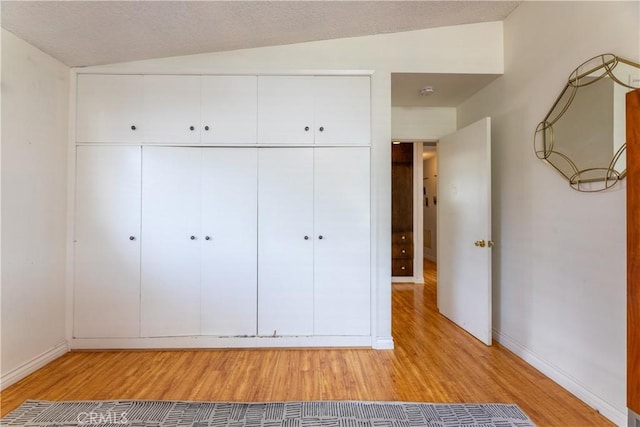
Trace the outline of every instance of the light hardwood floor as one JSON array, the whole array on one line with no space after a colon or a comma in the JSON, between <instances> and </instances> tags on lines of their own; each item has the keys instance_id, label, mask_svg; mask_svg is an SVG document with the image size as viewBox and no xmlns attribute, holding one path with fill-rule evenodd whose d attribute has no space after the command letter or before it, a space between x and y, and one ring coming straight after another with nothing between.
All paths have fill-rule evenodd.
<instances>
[{"instance_id":1,"label":"light hardwood floor","mask_svg":"<svg viewBox=\"0 0 640 427\"><path fill-rule=\"evenodd\" d=\"M26 399L61 400L100 399L161 399L223 401L343 400L348 399L366 400L440 402L498 402L518 404L538 426L608 426L613 425L595 411L497 343L488 348L438 314L436 306L435 265L425 261L425 285L393 284L393 333L396 349L379 351L367 349L295 349L184 351L141 351L71 352L0 393L3 416Z\"/></svg>"}]
</instances>

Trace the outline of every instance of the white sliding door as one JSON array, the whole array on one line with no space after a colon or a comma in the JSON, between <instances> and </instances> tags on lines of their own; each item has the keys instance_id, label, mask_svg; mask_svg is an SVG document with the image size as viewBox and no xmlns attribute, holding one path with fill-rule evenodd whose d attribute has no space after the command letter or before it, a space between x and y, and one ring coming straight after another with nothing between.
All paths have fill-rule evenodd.
<instances>
[{"instance_id":1,"label":"white sliding door","mask_svg":"<svg viewBox=\"0 0 640 427\"><path fill-rule=\"evenodd\" d=\"M370 335L370 225L369 148L316 148L314 162L314 185L315 199L314 206L315 230L314 301L315 335Z\"/></svg>"},{"instance_id":2,"label":"white sliding door","mask_svg":"<svg viewBox=\"0 0 640 427\"><path fill-rule=\"evenodd\" d=\"M258 329L259 335L313 335L313 247L314 241L313 218L313 148L266 148L259 150L258 247L258 274L259 278Z\"/></svg>"},{"instance_id":3,"label":"white sliding door","mask_svg":"<svg viewBox=\"0 0 640 427\"><path fill-rule=\"evenodd\" d=\"M201 150L196 148L156 147L143 147L142 269L141 322L141 336L164 336L198 335L200 331L200 245L203 238L200 234L201 174Z\"/></svg>"},{"instance_id":4,"label":"white sliding door","mask_svg":"<svg viewBox=\"0 0 640 427\"><path fill-rule=\"evenodd\" d=\"M202 148L202 215L201 316L202 325L201 330L202 335L256 335L257 329L257 148Z\"/></svg>"},{"instance_id":5,"label":"white sliding door","mask_svg":"<svg viewBox=\"0 0 640 427\"><path fill-rule=\"evenodd\" d=\"M141 154L141 147L117 147L79 146L76 150L77 155L76 172L75 247L74 332L75 338L92 337L137 337L139 333L140 253Z\"/></svg>"}]
</instances>

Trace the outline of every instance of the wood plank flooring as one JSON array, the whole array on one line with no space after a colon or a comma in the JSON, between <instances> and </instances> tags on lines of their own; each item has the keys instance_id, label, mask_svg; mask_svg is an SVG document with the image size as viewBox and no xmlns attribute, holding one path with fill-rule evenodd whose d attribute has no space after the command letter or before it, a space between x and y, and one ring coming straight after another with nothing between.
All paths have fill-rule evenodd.
<instances>
[{"instance_id":1,"label":"wood plank flooring","mask_svg":"<svg viewBox=\"0 0 640 427\"><path fill-rule=\"evenodd\" d=\"M100 399L158 399L230 401L342 400L346 399L392 401L450 402L497 402L518 404L538 426L612 426L605 418L498 344L488 348L438 314L436 304L435 265L425 260L425 285L393 284L393 320L394 350L347 349L297 349L166 351L71 352L10 387L1 393L2 416L27 399L59 400Z\"/></svg>"}]
</instances>

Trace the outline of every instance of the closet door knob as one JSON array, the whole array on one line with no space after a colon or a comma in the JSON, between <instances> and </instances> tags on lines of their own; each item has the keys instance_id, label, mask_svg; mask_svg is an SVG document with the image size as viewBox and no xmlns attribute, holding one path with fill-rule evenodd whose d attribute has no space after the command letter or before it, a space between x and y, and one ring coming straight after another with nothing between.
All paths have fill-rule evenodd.
<instances>
[{"instance_id":1,"label":"closet door knob","mask_svg":"<svg viewBox=\"0 0 640 427\"><path fill-rule=\"evenodd\" d=\"M309 131L309 127L307 125L304 129L305 131Z\"/></svg>"},{"instance_id":2,"label":"closet door knob","mask_svg":"<svg viewBox=\"0 0 640 427\"><path fill-rule=\"evenodd\" d=\"M209 129L209 126L205 126L204 129L205 131L209 131L210 127Z\"/></svg>"},{"instance_id":3,"label":"closet door knob","mask_svg":"<svg viewBox=\"0 0 640 427\"><path fill-rule=\"evenodd\" d=\"M318 237L320 241L321 240L323 239L323 235L319 235Z\"/></svg>"},{"instance_id":4,"label":"closet door knob","mask_svg":"<svg viewBox=\"0 0 640 427\"><path fill-rule=\"evenodd\" d=\"M135 125L131 125L131 130L135 130L134 131L137 129Z\"/></svg>"},{"instance_id":5,"label":"closet door knob","mask_svg":"<svg viewBox=\"0 0 640 427\"><path fill-rule=\"evenodd\" d=\"M309 236L304 236L304 239L307 240L309 239Z\"/></svg>"},{"instance_id":6,"label":"closet door knob","mask_svg":"<svg viewBox=\"0 0 640 427\"><path fill-rule=\"evenodd\" d=\"M133 236L129 236L129 240L133 241L134 239L135 241L135 237Z\"/></svg>"},{"instance_id":7,"label":"closet door knob","mask_svg":"<svg viewBox=\"0 0 640 427\"><path fill-rule=\"evenodd\" d=\"M206 236L205 239L206 241L207 239L207 241L211 239L211 237L210 236Z\"/></svg>"},{"instance_id":8,"label":"closet door knob","mask_svg":"<svg viewBox=\"0 0 640 427\"><path fill-rule=\"evenodd\" d=\"M321 132L325 131L324 130L324 127L320 127L319 130Z\"/></svg>"},{"instance_id":9,"label":"closet door knob","mask_svg":"<svg viewBox=\"0 0 640 427\"><path fill-rule=\"evenodd\" d=\"M190 126L189 129L190 131L194 131L195 129L195 127L194 126Z\"/></svg>"},{"instance_id":10,"label":"closet door knob","mask_svg":"<svg viewBox=\"0 0 640 427\"><path fill-rule=\"evenodd\" d=\"M190 235L190 240L195 240L196 238L196 237L192 235L191 237Z\"/></svg>"}]
</instances>

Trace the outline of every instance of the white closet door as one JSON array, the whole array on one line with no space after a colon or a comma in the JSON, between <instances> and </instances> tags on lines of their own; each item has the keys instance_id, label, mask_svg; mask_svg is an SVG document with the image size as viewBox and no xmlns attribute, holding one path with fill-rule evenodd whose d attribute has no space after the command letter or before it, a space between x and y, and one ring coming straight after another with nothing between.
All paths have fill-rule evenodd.
<instances>
[{"instance_id":1,"label":"white closet door","mask_svg":"<svg viewBox=\"0 0 640 427\"><path fill-rule=\"evenodd\" d=\"M167 143L176 144L180 143L197 144L200 140L200 108L201 80L200 76L170 75L145 75L143 79L144 99L144 110L145 116L142 133L144 142L151 143Z\"/></svg>"},{"instance_id":2,"label":"white closet door","mask_svg":"<svg viewBox=\"0 0 640 427\"><path fill-rule=\"evenodd\" d=\"M202 165L202 248L201 284L202 290L201 317L202 321L201 334L206 335L257 335L257 148L203 148Z\"/></svg>"},{"instance_id":3,"label":"white closet door","mask_svg":"<svg viewBox=\"0 0 640 427\"><path fill-rule=\"evenodd\" d=\"M256 144L257 138L257 76L202 76L201 118L201 142L216 144Z\"/></svg>"},{"instance_id":4,"label":"white closet door","mask_svg":"<svg viewBox=\"0 0 640 427\"><path fill-rule=\"evenodd\" d=\"M200 331L200 249L201 240L200 227L200 170L201 150L196 148L156 147L143 147L142 235L142 258L141 333L143 337L162 336L198 335Z\"/></svg>"},{"instance_id":5,"label":"white closet door","mask_svg":"<svg viewBox=\"0 0 640 427\"><path fill-rule=\"evenodd\" d=\"M77 148L76 185L75 266L74 311L74 338L88 338L138 337L139 332L140 252L141 155L141 147L115 147L81 146Z\"/></svg>"},{"instance_id":6,"label":"white closet door","mask_svg":"<svg viewBox=\"0 0 640 427\"><path fill-rule=\"evenodd\" d=\"M312 76L259 76L258 81L258 143L263 144L313 144L314 136L314 103L313 99L314 93Z\"/></svg>"},{"instance_id":7,"label":"white closet door","mask_svg":"<svg viewBox=\"0 0 640 427\"><path fill-rule=\"evenodd\" d=\"M265 148L259 150L258 250L258 335L313 335L313 148Z\"/></svg>"},{"instance_id":8,"label":"white closet door","mask_svg":"<svg viewBox=\"0 0 640 427\"><path fill-rule=\"evenodd\" d=\"M343 147L341 148L316 148L314 161L315 187L315 269L314 299L315 335L370 335L370 197L369 148Z\"/></svg>"},{"instance_id":9,"label":"white closet door","mask_svg":"<svg viewBox=\"0 0 640 427\"><path fill-rule=\"evenodd\" d=\"M370 103L370 78L365 76L338 77L334 76L314 77L315 95L315 144L348 144L369 145L371 140L370 127L371 120Z\"/></svg>"},{"instance_id":10,"label":"white closet door","mask_svg":"<svg viewBox=\"0 0 640 427\"><path fill-rule=\"evenodd\" d=\"M142 102L143 98L142 75L84 75L80 74L77 79L77 128L76 141L83 142L118 143L137 142L141 140L141 128L143 112Z\"/></svg>"}]
</instances>

